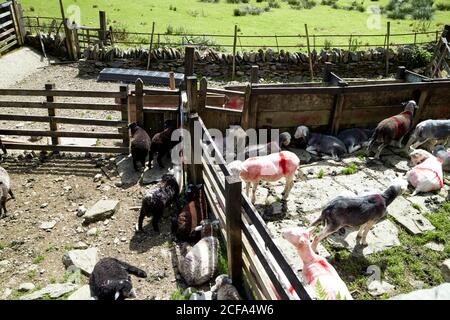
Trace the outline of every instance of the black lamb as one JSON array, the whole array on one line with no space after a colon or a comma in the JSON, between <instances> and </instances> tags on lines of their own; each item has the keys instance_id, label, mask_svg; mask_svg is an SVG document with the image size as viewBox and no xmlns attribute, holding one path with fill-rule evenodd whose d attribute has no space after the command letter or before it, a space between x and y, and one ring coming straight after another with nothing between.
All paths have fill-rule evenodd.
<instances>
[{"instance_id":1,"label":"black lamb","mask_svg":"<svg viewBox=\"0 0 450 320\"><path fill-rule=\"evenodd\" d=\"M149 169L151 169L152 165L153 158L156 153L158 154L157 159L158 164L161 168L165 168L162 162L163 155L169 155L172 148L180 142L176 141L171 141L172 134L177 128L175 121L171 120L167 120L164 124L164 130L154 135L151 141L149 156Z\"/></svg>"},{"instance_id":2,"label":"black lamb","mask_svg":"<svg viewBox=\"0 0 450 320\"><path fill-rule=\"evenodd\" d=\"M175 203L178 207L179 186L174 176L170 174L164 174L161 181L153 188L147 191L142 201L137 229L137 230L142 232L144 217L148 217L153 216L152 223L154 231L159 233L159 221L163 215L164 209L172 203Z\"/></svg>"},{"instance_id":3,"label":"black lamb","mask_svg":"<svg viewBox=\"0 0 450 320\"><path fill-rule=\"evenodd\" d=\"M185 193L187 202L186 205L177 216L172 219L172 233L174 233L179 241L190 241L197 242L200 238L200 233L194 230L200 225L201 221L207 218L207 207L205 194L203 185L193 185L191 184L187 186Z\"/></svg>"},{"instance_id":4,"label":"black lamb","mask_svg":"<svg viewBox=\"0 0 450 320\"><path fill-rule=\"evenodd\" d=\"M132 286L131 278L129 273L141 278L146 278L147 274L142 270L127 263L114 258L102 258L95 266L89 278L89 283L91 294L99 300L124 300L128 298L135 298L136 296L135 292Z\"/></svg>"},{"instance_id":5,"label":"black lamb","mask_svg":"<svg viewBox=\"0 0 450 320\"><path fill-rule=\"evenodd\" d=\"M128 126L131 131L132 138L131 145L131 153L133 160L133 165L135 170L138 171L137 164L139 161L144 169L146 158L149 153L151 145L151 140L149 136L145 130L137 125L137 123L132 123Z\"/></svg>"}]
</instances>

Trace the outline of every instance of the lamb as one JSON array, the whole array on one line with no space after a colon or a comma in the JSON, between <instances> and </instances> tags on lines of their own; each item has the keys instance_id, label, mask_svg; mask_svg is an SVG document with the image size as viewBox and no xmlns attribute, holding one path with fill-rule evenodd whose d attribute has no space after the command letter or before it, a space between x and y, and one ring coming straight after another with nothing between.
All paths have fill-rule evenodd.
<instances>
[{"instance_id":1,"label":"lamb","mask_svg":"<svg viewBox=\"0 0 450 320\"><path fill-rule=\"evenodd\" d=\"M442 160L442 166L443 170L449 172L450 170L450 152L446 150L446 148L442 145L437 145L433 151L433 155L439 159Z\"/></svg>"},{"instance_id":2,"label":"lamb","mask_svg":"<svg viewBox=\"0 0 450 320\"><path fill-rule=\"evenodd\" d=\"M307 283L317 291L319 291L319 284L326 294L327 299L332 300L340 299L353 300L353 299L347 287L338 274L332 265L328 263L326 259L316 254L310 244L310 236L315 228L306 229L304 228L294 228L290 229L286 229L282 231L282 237L291 243L296 249L300 258L303 262L303 277Z\"/></svg>"},{"instance_id":3,"label":"lamb","mask_svg":"<svg viewBox=\"0 0 450 320\"><path fill-rule=\"evenodd\" d=\"M292 139L291 135L287 132L284 132L280 134L279 139L279 144L282 148L286 148L287 147L291 144L291 139Z\"/></svg>"},{"instance_id":4,"label":"lamb","mask_svg":"<svg viewBox=\"0 0 450 320\"><path fill-rule=\"evenodd\" d=\"M128 126L131 131L132 138L131 145L131 153L133 161L133 165L136 172L138 170L137 164L139 161L144 169L147 156L149 153L151 144L151 140L148 134L143 128L139 127L137 123L132 123Z\"/></svg>"},{"instance_id":5,"label":"lamb","mask_svg":"<svg viewBox=\"0 0 450 320\"><path fill-rule=\"evenodd\" d=\"M218 276L215 281L215 285L211 288L211 290L216 296L216 300L241 300L241 298L237 290L232 284L232 282L228 275L224 274Z\"/></svg>"},{"instance_id":6,"label":"lamb","mask_svg":"<svg viewBox=\"0 0 450 320\"><path fill-rule=\"evenodd\" d=\"M324 221L325 227L320 231L314 239L312 245L313 250L317 253L317 247L320 241L337 231L346 226L355 227L360 227L357 237L361 242L362 245L367 245L367 234L372 226L386 215L386 209L396 198L406 190L407 184L404 179L398 179L393 181L389 187L384 192L352 197L346 196L339 196L329 202L323 210L320 217L311 224L311 227L316 227Z\"/></svg>"},{"instance_id":7,"label":"lamb","mask_svg":"<svg viewBox=\"0 0 450 320\"><path fill-rule=\"evenodd\" d=\"M412 128L415 111L418 107L414 100L410 100L407 104L403 112L395 116L382 120L377 126L372 136L366 151L368 155L375 143L381 143L378 148L375 159L379 159L381 153L384 148L392 143L396 140L398 148L402 148L401 142L406 135Z\"/></svg>"},{"instance_id":8,"label":"lamb","mask_svg":"<svg viewBox=\"0 0 450 320\"><path fill-rule=\"evenodd\" d=\"M187 186L186 191L187 204L177 216L172 219L172 231L180 241L194 241L198 240L198 233L194 231L196 227L200 225L200 222L207 218L207 209L206 198L203 185L191 185L193 184Z\"/></svg>"},{"instance_id":9,"label":"lamb","mask_svg":"<svg viewBox=\"0 0 450 320\"><path fill-rule=\"evenodd\" d=\"M417 125L406 146L404 147L408 150L411 145L411 148L415 149L419 146L431 140L433 141L434 146L438 140L445 140L444 146L448 144L450 136L450 120L426 120L421 122Z\"/></svg>"},{"instance_id":10,"label":"lamb","mask_svg":"<svg viewBox=\"0 0 450 320\"><path fill-rule=\"evenodd\" d=\"M252 196L251 200L254 204L256 200L256 191L259 181L263 180L264 181L274 182L279 180L284 177L286 178L286 184L283 193L283 200L287 199L294 184L295 175L300 163L300 160L297 155L289 151L280 151L282 152L270 154L266 156L254 157L248 159L243 162L236 160L228 165L232 173L239 176L246 184L246 193L249 197L250 187L252 184Z\"/></svg>"},{"instance_id":11,"label":"lamb","mask_svg":"<svg viewBox=\"0 0 450 320\"><path fill-rule=\"evenodd\" d=\"M215 235L214 230L219 224L218 220L213 221L206 219L201 222L201 225L195 229L202 232L202 238L186 255L180 264L179 270L186 283L190 286L198 286L203 284L212 279L217 270L218 260L218 247L219 243L217 238Z\"/></svg>"},{"instance_id":12,"label":"lamb","mask_svg":"<svg viewBox=\"0 0 450 320\"><path fill-rule=\"evenodd\" d=\"M406 173L406 177L409 182L415 189L412 195L413 196L421 192L429 192L439 190L443 187L443 180L442 161L428 152L424 150L417 149L410 153L411 162L410 165L414 166L411 170Z\"/></svg>"},{"instance_id":13,"label":"lamb","mask_svg":"<svg viewBox=\"0 0 450 320\"><path fill-rule=\"evenodd\" d=\"M164 174L160 182L152 189L146 192L143 198L137 227L137 231L142 231L143 225L144 217L148 217L153 216L152 223L154 231L159 233L159 221L163 215L164 209L170 204L175 203L178 207L179 186L175 178L172 174Z\"/></svg>"},{"instance_id":14,"label":"lamb","mask_svg":"<svg viewBox=\"0 0 450 320\"><path fill-rule=\"evenodd\" d=\"M337 137L339 139L345 144L348 153L351 154L356 151L362 148L363 146L367 146L369 140L373 133L373 130L370 129L353 128L347 129L340 132Z\"/></svg>"},{"instance_id":15,"label":"lamb","mask_svg":"<svg viewBox=\"0 0 450 320\"><path fill-rule=\"evenodd\" d=\"M310 133L309 127L303 126L299 126L296 130L294 137L299 140L304 140L307 145L306 151L307 151L313 154L317 154L319 153L324 154L331 155L332 159L337 160L341 159L344 154L345 156L347 149L344 143L336 137L314 133Z\"/></svg>"},{"instance_id":16,"label":"lamb","mask_svg":"<svg viewBox=\"0 0 450 320\"><path fill-rule=\"evenodd\" d=\"M141 278L146 278L147 274L142 270L130 265L127 263L114 258L102 258L95 266L89 278L89 285L93 296L98 300L124 300L128 298L136 298L136 295L132 285L130 274L134 275Z\"/></svg>"},{"instance_id":17,"label":"lamb","mask_svg":"<svg viewBox=\"0 0 450 320\"><path fill-rule=\"evenodd\" d=\"M5 217L7 212L6 205L8 194L10 195L11 199L15 199L15 197L11 189L11 181L8 172L2 167L0 167L0 218L1 218Z\"/></svg>"},{"instance_id":18,"label":"lamb","mask_svg":"<svg viewBox=\"0 0 450 320\"><path fill-rule=\"evenodd\" d=\"M171 141L172 134L176 129L176 125L173 121L167 120L164 124L164 130L154 135L151 141L150 149L149 154L149 162L148 166L150 170L152 167L152 162L155 154L158 153L157 160L158 164L160 168L164 168L162 161L163 155L170 155L170 151L180 142L175 141Z\"/></svg>"},{"instance_id":19,"label":"lamb","mask_svg":"<svg viewBox=\"0 0 450 320\"><path fill-rule=\"evenodd\" d=\"M245 148L245 159L256 156L263 156L268 154L280 152L281 151L280 147L277 143L272 141L267 144L250 145Z\"/></svg>"},{"instance_id":20,"label":"lamb","mask_svg":"<svg viewBox=\"0 0 450 320\"><path fill-rule=\"evenodd\" d=\"M0 139L0 147L3 152L4 156L5 155L7 154L7 150L6 147L3 143L1 137Z\"/></svg>"}]
</instances>

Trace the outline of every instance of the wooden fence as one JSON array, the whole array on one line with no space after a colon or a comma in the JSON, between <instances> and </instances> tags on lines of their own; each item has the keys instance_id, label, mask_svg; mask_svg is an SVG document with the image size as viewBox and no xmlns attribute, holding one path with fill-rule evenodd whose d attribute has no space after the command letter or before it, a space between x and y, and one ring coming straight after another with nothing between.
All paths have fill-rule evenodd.
<instances>
[{"instance_id":1,"label":"wooden fence","mask_svg":"<svg viewBox=\"0 0 450 320\"><path fill-rule=\"evenodd\" d=\"M37 115L9 114L2 112L0 116L1 121L14 121L48 123L50 130L0 129L0 134L14 136L51 137L52 143L49 145L7 142L5 144L8 149L88 152L111 153L128 153L129 149L128 116L128 86L121 86L119 91L115 92L105 91L85 91L57 90L53 84L47 84L44 90L0 89L0 96L11 96L15 99L0 101L0 108L31 109L47 109L47 116ZM116 111L121 113L121 120L112 120L66 117L57 115L57 110L80 110L103 111ZM121 146L82 146L64 145L60 144L60 138L83 138L117 140L121 140ZM117 132L62 131L58 129L58 124L66 124L87 127L95 126L116 128ZM102 103L58 102L55 97L93 98L104 99L118 99L116 103ZM31 97L44 97L43 102L18 101L17 97Z\"/></svg>"},{"instance_id":2,"label":"wooden fence","mask_svg":"<svg viewBox=\"0 0 450 320\"><path fill-rule=\"evenodd\" d=\"M23 44L24 40L24 34L25 30L22 22L22 10L19 4L15 1L8 1L0 4L0 56L15 47Z\"/></svg>"}]
</instances>

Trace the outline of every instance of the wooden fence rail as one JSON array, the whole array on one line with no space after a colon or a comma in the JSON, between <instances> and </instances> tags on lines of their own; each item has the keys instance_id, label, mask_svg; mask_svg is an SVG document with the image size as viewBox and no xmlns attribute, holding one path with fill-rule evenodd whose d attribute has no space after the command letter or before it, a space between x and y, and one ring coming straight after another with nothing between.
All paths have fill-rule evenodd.
<instances>
[{"instance_id":1,"label":"wooden fence rail","mask_svg":"<svg viewBox=\"0 0 450 320\"><path fill-rule=\"evenodd\" d=\"M0 89L0 96L17 97L27 97L31 96L42 97L46 100L41 102L19 101L12 101L4 99L0 100L0 112L6 108L13 108L17 110L26 109L46 109L48 115L31 115L0 113L0 120L5 121L38 122L49 124L49 130L32 130L0 129L0 134L14 136L45 137L51 137L51 145L31 144L8 142L4 143L9 149L64 151L111 153L128 153L129 149L128 116L128 86L121 86L119 92L56 90L54 84L47 84L44 90L10 89ZM61 116L57 114L57 110L80 110L103 111L116 111L121 113L121 120L111 120ZM122 140L121 146L80 146L64 145L60 144L60 138L83 138L113 140ZM64 131L59 129L58 124L67 124L87 127L96 126L117 128L117 132ZM56 102L56 97L62 97L85 98L83 97L118 99L116 103L104 103Z\"/></svg>"}]
</instances>

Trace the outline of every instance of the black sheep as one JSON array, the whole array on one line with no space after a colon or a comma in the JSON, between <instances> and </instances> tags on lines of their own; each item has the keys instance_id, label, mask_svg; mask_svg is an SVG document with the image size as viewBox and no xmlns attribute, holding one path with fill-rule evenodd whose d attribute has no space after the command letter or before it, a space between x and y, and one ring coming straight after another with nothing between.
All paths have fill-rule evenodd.
<instances>
[{"instance_id":1,"label":"black sheep","mask_svg":"<svg viewBox=\"0 0 450 320\"><path fill-rule=\"evenodd\" d=\"M207 218L207 207L205 193L202 184L198 185L191 185L193 184L187 186L185 193L187 201L188 202L178 215L172 219L172 231L180 241L196 241L200 240L200 233L195 231L195 228L200 225L201 221Z\"/></svg>"},{"instance_id":2,"label":"black sheep","mask_svg":"<svg viewBox=\"0 0 450 320\"><path fill-rule=\"evenodd\" d=\"M137 123L132 123L128 126L131 131L132 138L131 145L131 153L133 160L133 165L135 170L138 171L137 164L139 161L144 169L146 158L149 153L151 145L151 140L149 136L145 130L137 125Z\"/></svg>"},{"instance_id":3,"label":"black sheep","mask_svg":"<svg viewBox=\"0 0 450 320\"><path fill-rule=\"evenodd\" d=\"M172 134L176 129L176 125L175 121L171 120L167 120L164 124L164 130L154 135L151 141L149 156L149 169L151 169L153 160L154 154L158 153L157 160L158 164L161 168L165 168L162 162L163 155L169 155L172 148L180 142L176 141L171 141Z\"/></svg>"},{"instance_id":4,"label":"black sheep","mask_svg":"<svg viewBox=\"0 0 450 320\"><path fill-rule=\"evenodd\" d=\"M142 231L144 217L148 217L153 216L152 223L155 232L159 232L159 227L158 223L163 215L164 210L169 204L174 203L178 206L179 186L174 176L170 174L164 174L161 181L152 189L146 192L142 201L137 229L138 231Z\"/></svg>"},{"instance_id":5,"label":"black sheep","mask_svg":"<svg viewBox=\"0 0 450 320\"><path fill-rule=\"evenodd\" d=\"M89 283L91 294L99 300L123 300L127 298L136 298L129 273L141 278L146 278L147 274L142 270L130 265L127 263L114 258L102 258L95 266L89 278Z\"/></svg>"}]
</instances>

